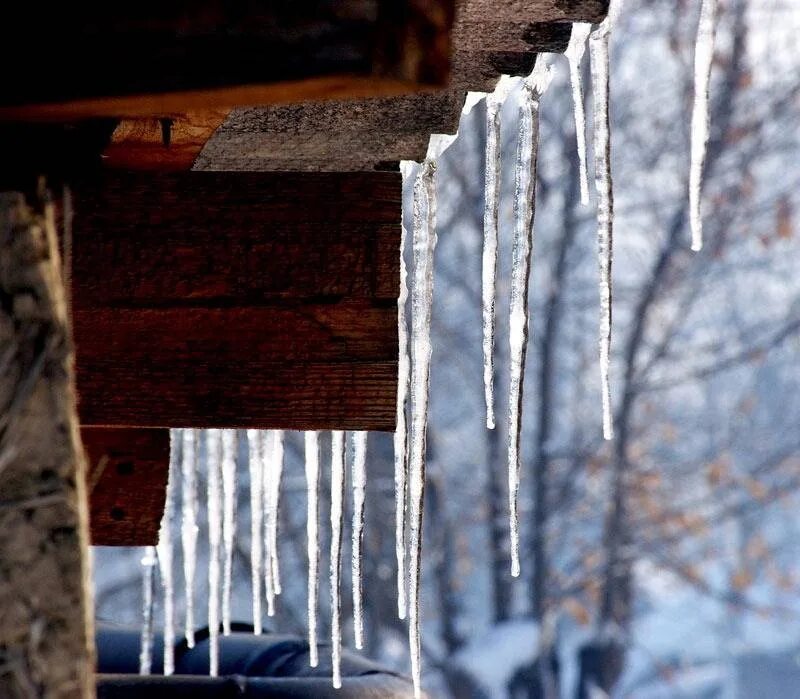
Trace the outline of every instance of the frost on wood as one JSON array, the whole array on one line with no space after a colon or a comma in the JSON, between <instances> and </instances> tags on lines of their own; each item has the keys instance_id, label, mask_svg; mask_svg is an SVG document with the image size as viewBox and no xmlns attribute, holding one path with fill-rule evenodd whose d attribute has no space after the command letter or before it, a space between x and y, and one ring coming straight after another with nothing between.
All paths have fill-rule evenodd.
<instances>
[{"instance_id":1,"label":"frost on wood","mask_svg":"<svg viewBox=\"0 0 800 699\"><path fill-rule=\"evenodd\" d=\"M206 432L207 496L208 534L209 542L208 587L209 675L218 676L219 662L220 591L220 565L222 529L222 485L221 481L222 447L222 439L221 430L209 428Z\"/></svg>"},{"instance_id":2,"label":"frost on wood","mask_svg":"<svg viewBox=\"0 0 800 699\"><path fill-rule=\"evenodd\" d=\"M569 66L574 118L576 131L576 141L579 160L579 175L581 204L586 205L589 201L589 195L587 161L585 112L581 68L581 64L585 51L587 42L591 29L591 23L574 23L569 43L565 53Z\"/></svg>"},{"instance_id":3,"label":"frost on wood","mask_svg":"<svg viewBox=\"0 0 800 699\"><path fill-rule=\"evenodd\" d=\"M689 194L690 198L690 221L692 237L691 249L697 251L702 250L703 241L701 201L702 180L710 128L709 105L709 88L714 46L717 0L702 0L699 23L696 37L694 61L694 101L691 125L691 154Z\"/></svg>"},{"instance_id":4,"label":"frost on wood","mask_svg":"<svg viewBox=\"0 0 800 699\"><path fill-rule=\"evenodd\" d=\"M503 75L500 79L495 90L486 97L486 137L485 156L483 242L482 265L482 336L484 391L486 408L486 424L489 429L495 429L494 403L494 362L493 358L496 322L495 305L497 264L499 203L501 180L501 110L513 82L512 77Z\"/></svg>"},{"instance_id":5,"label":"frost on wood","mask_svg":"<svg viewBox=\"0 0 800 699\"><path fill-rule=\"evenodd\" d=\"M609 16L591 36L590 45L593 100L595 178L598 196L597 223L600 310L599 333L599 348L601 388L603 437L607 440L613 439L613 424L610 385L610 356L612 321L612 279L611 275L614 213L613 204L613 186L610 155L611 142L609 104L610 93L609 74L609 37L613 16L610 11Z\"/></svg>"},{"instance_id":6,"label":"frost on wood","mask_svg":"<svg viewBox=\"0 0 800 699\"><path fill-rule=\"evenodd\" d=\"M508 470L511 564L511 574L516 577L520 574L518 498L520 469L519 454L525 360L528 338L528 289L534 233L533 226L534 218L538 139L539 100L552 78L552 69L540 55L531 75L523 81L519 118L518 137L515 166L514 221L509 321L510 377L508 408Z\"/></svg>"},{"instance_id":7,"label":"frost on wood","mask_svg":"<svg viewBox=\"0 0 800 699\"><path fill-rule=\"evenodd\" d=\"M181 464L182 476L181 533L185 590L185 637L189 648L194 647L194 592L196 571L198 527L197 520L198 499L197 492L197 464L198 430L186 429L182 431L182 460Z\"/></svg>"},{"instance_id":8,"label":"frost on wood","mask_svg":"<svg viewBox=\"0 0 800 699\"><path fill-rule=\"evenodd\" d=\"M421 675L419 602L425 465L425 456L431 350L430 329L433 294L433 264L436 239L436 159L427 157L419 171L414 187L413 246L412 321L411 348L411 424L409 480L410 545L409 550L409 641L415 696L421 696Z\"/></svg>"},{"instance_id":9,"label":"frost on wood","mask_svg":"<svg viewBox=\"0 0 800 699\"><path fill-rule=\"evenodd\" d=\"M308 572L307 580L308 590L307 610L308 621L309 655L311 667L317 667L318 663L317 628L317 617L319 578L319 528L318 524L319 466L319 455L318 432L314 431L304 433L305 451L305 472L307 488L307 538Z\"/></svg>"},{"instance_id":10,"label":"frost on wood","mask_svg":"<svg viewBox=\"0 0 800 699\"><path fill-rule=\"evenodd\" d=\"M0 343L2 358L0 365L0 579L0 697L93 698L94 694L94 641L88 559L88 522L85 463L80 442L75 402L72 349L61 270L54 207L44 191L34 211L19 193L0 193Z\"/></svg>"},{"instance_id":11,"label":"frost on wood","mask_svg":"<svg viewBox=\"0 0 800 699\"><path fill-rule=\"evenodd\" d=\"M330 567L331 622L332 681L335 688L341 688L340 666L341 662L341 594L340 585L342 550L342 531L344 520L343 503L345 487L345 455L344 432L333 430L331 450L331 497L330 520L331 524Z\"/></svg>"},{"instance_id":12,"label":"frost on wood","mask_svg":"<svg viewBox=\"0 0 800 699\"><path fill-rule=\"evenodd\" d=\"M397 601L399 618L404 619L406 615L406 556L408 453L408 438L406 416L410 375L410 364L408 342L408 329L406 315L406 306L408 298L407 275L405 253L407 241L406 219L404 213L401 218L400 263L400 287L398 299L398 378L396 420L396 429L393 437L394 455L395 521L395 547L397 570ZM404 184L411 175L414 163L403 161L400 166Z\"/></svg>"},{"instance_id":13,"label":"frost on wood","mask_svg":"<svg viewBox=\"0 0 800 699\"><path fill-rule=\"evenodd\" d=\"M175 486L178 470L182 461L182 436L180 430L170 429L170 457L164 509L160 525L157 547L157 555L162 586L164 623L163 627L164 645L164 675L171 675L174 671L175 618L175 595L173 565L172 521L175 505Z\"/></svg>"},{"instance_id":14,"label":"frost on wood","mask_svg":"<svg viewBox=\"0 0 800 699\"><path fill-rule=\"evenodd\" d=\"M231 631L231 605L233 557L236 533L237 510L237 490L238 486L236 454L237 439L235 429L224 429L222 433L222 455L221 459L223 502L223 540L224 552L222 598L222 615L223 633L227 636Z\"/></svg>"},{"instance_id":15,"label":"frost on wood","mask_svg":"<svg viewBox=\"0 0 800 699\"><path fill-rule=\"evenodd\" d=\"M154 632L154 621L153 617L154 605L154 577L153 570L157 562L155 547L146 546L141 560L142 574L142 624L140 646L140 667L139 674L144 675L150 675L152 667L152 656Z\"/></svg>"},{"instance_id":16,"label":"frost on wood","mask_svg":"<svg viewBox=\"0 0 800 699\"><path fill-rule=\"evenodd\" d=\"M363 616L362 593L362 569L361 565L366 481L366 464L367 432L363 431L352 432L352 488L353 496L351 561L354 635L356 649L363 649Z\"/></svg>"},{"instance_id":17,"label":"frost on wood","mask_svg":"<svg viewBox=\"0 0 800 699\"><path fill-rule=\"evenodd\" d=\"M262 634L261 588L261 574L263 563L263 540L262 536L263 518L263 447L262 443L263 435L259 430L247 429L247 436L249 460L251 522L251 571L252 601L254 634Z\"/></svg>"}]
</instances>

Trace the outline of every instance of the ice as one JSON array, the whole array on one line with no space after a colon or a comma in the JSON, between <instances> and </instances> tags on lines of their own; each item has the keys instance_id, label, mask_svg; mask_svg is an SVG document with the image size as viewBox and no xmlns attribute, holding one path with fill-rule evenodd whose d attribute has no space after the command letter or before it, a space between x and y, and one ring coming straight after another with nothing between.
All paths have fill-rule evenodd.
<instances>
[{"instance_id":1,"label":"ice","mask_svg":"<svg viewBox=\"0 0 800 699\"><path fill-rule=\"evenodd\" d=\"M508 471L511 559L511 574L516 577L520 575L518 499L520 470L519 453L525 358L528 339L528 287L532 257L538 139L538 121L539 99L552 78L552 70L541 54L537 59L533 72L523 82L519 113L519 127L515 166L514 224L509 323L510 369L510 382L508 406Z\"/></svg>"},{"instance_id":2,"label":"ice","mask_svg":"<svg viewBox=\"0 0 800 699\"><path fill-rule=\"evenodd\" d=\"M483 354L484 387L486 410L486 424L489 429L495 429L494 403L494 363L493 358L496 322L495 309L498 235L499 198L501 182L501 110L510 89L513 84L513 79L504 75L500 79L495 90L486 97L486 132L484 197L485 201L483 227L482 282Z\"/></svg>"},{"instance_id":3,"label":"ice","mask_svg":"<svg viewBox=\"0 0 800 699\"><path fill-rule=\"evenodd\" d=\"M142 570L143 607L140 653L140 675L150 675L152 666L152 655L154 632L153 616L154 600L154 580L153 569L157 562L156 555L156 550L154 546L146 546L141 562Z\"/></svg>"},{"instance_id":4,"label":"ice","mask_svg":"<svg viewBox=\"0 0 800 699\"><path fill-rule=\"evenodd\" d=\"M343 502L345 486L345 455L344 432L333 430L331 452L331 500L330 519L331 523L330 578L331 610L331 639L333 687L341 688L340 664L341 660L341 600L340 581L341 573L343 514Z\"/></svg>"},{"instance_id":5,"label":"ice","mask_svg":"<svg viewBox=\"0 0 800 699\"><path fill-rule=\"evenodd\" d=\"M283 443L284 435L282 430L271 430L266 433L265 440L264 468L265 544L265 586L267 601L267 613L270 617L275 615L275 596L281 593L280 582L278 536L279 496L282 473L284 448Z\"/></svg>"},{"instance_id":6,"label":"ice","mask_svg":"<svg viewBox=\"0 0 800 699\"><path fill-rule=\"evenodd\" d=\"M221 429L210 429L206 431L207 505L209 548L208 586L209 674L213 677L218 676L219 664L220 588L220 564L222 529L222 491L221 474L223 451Z\"/></svg>"},{"instance_id":7,"label":"ice","mask_svg":"<svg viewBox=\"0 0 800 699\"><path fill-rule=\"evenodd\" d=\"M197 489L198 431L193 429L183 429L182 434L182 443L183 447L181 464L182 476L181 531L185 588L185 637L189 648L193 648L195 643L194 622L194 594L197 558L197 549L198 527L197 521L198 501Z\"/></svg>"},{"instance_id":8,"label":"ice","mask_svg":"<svg viewBox=\"0 0 800 699\"><path fill-rule=\"evenodd\" d=\"M160 523L159 536L156 550L159 564L159 570L163 592L164 625L163 629L164 643L164 675L173 675L174 669L175 622L174 601L175 597L173 567L172 521L175 505L175 485L180 461L181 463L182 441L181 430L170 429L170 457L163 515Z\"/></svg>"},{"instance_id":9,"label":"ice","mask_svg":"<svg viewBox=\"0 0 800 699\"><path fill-rule=\"evenodd\" d=\"M367 432L363 431L352 432L353 459L352 464L352 486L353 498L351 564L355 647L359 650L363 647L362 571L361 563L364 520L364 514L366 479L366 464Z\"/></svg>"},{"instance_id":10,"label":"ice","mask_svg":"<svg viewBox=\"0 0 800 699\"><path fill-rule=\"evenodd\" d=\"M437 145L432 143L429 155L420 167L414 187L413 244L413 273L411 289L412 302L411 365L411 397L412 401L410 443L409 487L410 525L409 564L409 640L415 696L421 696L421 684L419 598L425 470L425 458L430 364L431 354L430 329L433 292L433 262L436 239L436 155Z\"/></svg>"},{"instance_id":11,"label":"ice","mask_svg":"<svg viewBox=\"0 0 800 699\"><path fill-rule=\"evenodd\" d=\"M226 429L222 431L222 459L221 463L222 473L223 503L223 532L224 560L222 598L222 614L223 634L228 635L231 631L231 602L233 557L236 534L237 512L237 493L238 483L236 453L237 443L236 430Z\"/></svg>"},{"instance_id":12,"label":"ice","mask_svg":"<svg viewBox=\"0 0 800 699\"><path fill-rule=\"evenodd\" d=\"M318 439L319 433L315 431L309 431L304 433L305 449L305 471L307 486L307 514L308 590L308 623L309 655L311 667L317 667L318 663L317 628L317 617L319 578L319 533L318 510L319 482L319 446Z\"/></svg>"},{"instance_id":13,"label":"ice","mask_svg":"<svg viewBox=\"0 0 800 699\"><path fill-rule=\"evenodd\" d=\"M398 299L398 381L396 415L396 428L393 439L394 449L395 521L395 542L397 569L397 593L398 615L400 619L405 619L407 602L406 597L406 550L407 516L408 442L406 415L410 375L410 366L408 342L408 328L406 316L406 306L408 298L407 273L404 255L407 243L406 220L404 214L401 221L400 262L400 289ZM401 164L401 171L404 183L412 175L413 163L404 160Z\"/></svg>"},{"instance_id":14,"label":"ice","mask_svg":"<svg viewBox=\"0 0 800 699\"><path fill-rule=\"evenodd\" d=\"M692 237L691 248L695 251L701 250L703 243L701 204L702 179L710 128L709 105L709 87L714 47L717 0L702 0L700 15L695 45L694 68L694 101L691 125L691 156L689 193L690 199L690 220Z\"/></svg>"},{"instance_id":15,"label":"ice","mask_svg":"<svg viewBox=\"0 0 800 699\"><path fill-rule=\"evenodd\" d=\"M581 63L585 52L588 37L591 31L591 23L573 23L571 36L565 55L568 59L574 111L574 117L576 132L577 149L579 160L579 173L581 203L586 206L589 202L589 194L587 164L586 141L585 133L586 129L581 67Z\"/></svg>"},{"instance_id":16,"label":"ice","mask_svg":"<svg viewBox=\"0 0 800 699\"><path fill-rule=\"evenodd\" d=\"M248 428L247 435L249 458L251 520L251 577L253 618L254 634L262 634L261 585L261 573L263 565L263 540L262 536L263 520L263 435L261 431Z\"/></svg>"},{"instance_id":17,"label":"ice","mask_svg":"<svg viewBox=\"0 0 800 699\"><path fill-rule=\"evenodd\" d=\"M610 357L612 318L612 255L614 212L613 203L613 184L611 170L610 150L611 144L609 105L610 88L609 77L609 39L612 15L610 11L609 16L592 34L590 39L591 73L593 100L595 180L598 195L597 218L600 311L599 334L599 347L602 411L602 428L604 440L613 439L613 423L610 387Z\"/></svg>"}]
</instances>

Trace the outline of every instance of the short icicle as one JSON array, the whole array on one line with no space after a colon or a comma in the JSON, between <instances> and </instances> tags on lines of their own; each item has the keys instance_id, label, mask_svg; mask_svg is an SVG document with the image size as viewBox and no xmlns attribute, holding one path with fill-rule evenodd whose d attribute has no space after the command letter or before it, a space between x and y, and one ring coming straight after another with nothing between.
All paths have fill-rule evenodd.
<instances>
[{"instance_id":1,"label":"short icicle","mask_svg":"<svg viewBox=\"0 0 800 699\"><path fill-rule=\"evenodd\" d=\"M620 3L612 1L608 16L590 36L591 73L593 98L595 178L598 196L597 219L600 313L599 328L599 356L601 387L603 437L607 440L613 439L613 422L610 383L610 359L612 320L612 261L614 216L613 199L613 185L611 169L611 145L609 104L610 94L609 69L609 39L612 26L619 12Z\"/></svg>"},{"instance_id":2,"label":"short icicle","mask_svg":"<svg viewBox=\"0 0 800 699\"><path fill-rule=\"evenodd\" d=\"M421 697L420 580L425 471L425 460L431 351L430 329L433 295L433 269L436 240L436 174L438 155L442 146L436 136L432 136L427 158L421 165L414 185L413 206L413 272L411 288L412 305L411 358L411 409L409 479L409 591L408 595L409 643L415 697Z\"/></svg>"},{"instance_id":3,"label":"short icicle","mask_svg":"<svg viewBox=\"0 0 800 699\"><path fill-rule=\"evenodd\" d=\"M231 632L231 607L233 556L235 544L237 515L237 493L238 481L236 453L237 445L237 434L235 429L224 429L222 433L222 462L223 514L223 562L222 609L222 617L223 633L228 636Z\"/></svg>"},{"instance_id":4,"label":"short icicle","mask_svg":"<svg viewBox=\"0 0 800 699\"><path fill-rule=\"evenodd\" d=\"M172 521L175 508L176 486L178 471L182 462L182 439L181 430L170 429L170 456L164 510L161 520L156 550L163 594L164 626L163 624L164 652L163 663L165 675L172 675L174 671L175 621L175 595L173 565Z\"/></svg>"},{"instance_id":5,"label":"short icicle","mask_svg":"<svg viewBox=\"0 0 800 699\"><path fill-rule=\"evenodd\" d=\"M524 80L519 111L519 125L515 167L514 223L509 321L510 381L508 408L508 469L511 569L512 576L516 577L520 575L518 497L520 474L519 450L521 429L525 359L528 340L528 293L534 233L533 227L534 217L538 142L539 100L552 78L552 70L544 58L540 55L530 76Z\"/></svg>"},{"instance_id":6,"label":"short icicle","mask_svg":"<svg viewBox=\"0 0 800 699\"><path fill-rule=\"evenodd\" d=\"M195 646L194 595L197 560L197 548L198 530L197 515L198 509L197 476L199 430L185 428L182 432L183 451L182 456L182 517L181 532L185 589L185 636L189 649Z\"/></svg>"},{"instance_id":7,"label":"short icicle","mask_svg":"<svg viewBox=\"0 0 800 699\"><path fill-rule=\"evenodd\" d=\"M274 570L272 562L272 543L273 495L275 444L275 431L269 430L262 434L263 442L263 533L264 541L263 545L264 565L263 571L265 596L267 604L267 616L272 617L275 613L275 591Z\"/></svg>"},{"instance_id":8,"label":"short icicle","mask_svg":"<svg viewBox=\"0 0 800 699\"><path fill-rule=\"evenodd\" d=\"M331 507L330 512L331 530L330 571L331 621L332 682L334 688L341 688L341 589L342 532L344 520L343 504L346 478L344 432L333 430L331 452Z\"/></svg>"},{"instance_id":9,"label":"short icicle","mask_svg":"<svg viewBox=\"0 0 800 699\"><path fill-rule=\"evenodd\" d=\"M585 112L581 68L581 63L586 49L587 41L591 31L591 23L573 23L570 40L565 53L569 65L570 79L573 103L573 111L575 124L577 149L579 160L579 178L581 203L586 206L589 202L589 193L587 161Z\"/></svg>"},{"instance_id":10,"label":"short icicle","mask_svg":"<svg viewBox=\"0 0 800 699\"><path fill-rule=\"evenodd\" d=\"M351 559L354 637L356 649L363 649L363 638L364 632L362 594L362 543L363 539L366 480L366 465L367 431L357 431L352 433L353 460L352 465L352 486L353 498Z\"/></svg>"},{"instance_id":11,"label":"short icicle","mask_svg":"<svg viewBox=\"0 0 800 699\"><path fill-rule=\"evenodd\" d=\"M484 201L482 271L482 339L484 390L487 428L494 429L495 425L494 400L494 351L496 320L495 306L499 215L499 202L501 182L501 110L514 81L510 76L504 75L500 79L494 91L486 96L486 134L484 184Z\"/></svg>"},{"instance_id":12,"label":"short icicle","mask_svg":"<svg viewBox=\"0 0 800 699\"><path fill-rule=\"evenodd\" d=\"M270 562L273 590L275 595L281 595L279 542L280 492L284 458L284 430L274 430L273 434L272 449L270 463L270 471L269 488L270 498L268 507L269 517L268 521ZM274 610L269 616L274 615Z\"/></svg>"},{"instance_id":13,"label":"short icicle","mask_svg":"<svg viewBox=\"0 0 800 699\"><path fill-rule=\"evenodd\" d=\"M221 474L223 454L221 429L208 429L206 435L207 495L207 509L209 540L208 595L209 665L209 674L213 677L218 676L219 669L220 592L220 567L223 511Z\"/></svg>"},{"instance_id":14,"label":"short icicle","mask_svg":"<svg viewBox=\"0 0 800 699\"><path fill-rule=\"evenodd\" d=\"M153 617L154 603L154 577L153 570L157 562L155 546L146 546L141 560L143 601L142 614L142 625L140 649L140 675L150 675L152 668L152 656L154 633L154 621Z\"/></svg>"},{"instance_id":15,"label":"short icicle","mask_svg":"<svg viewBox=\"0 0 800 699\"><path fill-rule=\"evenodd\" d=\"M702 0L695 45L694 66L694 101L691 125L691 153L689 194L690 198L690 220L692 237L691 250L700 251L703 245L703 236L701 202L702 180L710 128L709 103L709 89L714 47L717 0Z\"/></svg>"},{"instance_id":16,"label":"short icicle","mask_svg":"<svg viewBox=\"0 0 800 699\"><path fill-rule=\"evenodd\" d=\"M307 580L308 590L307 608L308 620L309 660L311 667L318 667L317 616L319 581L319 509L318 505L319 489L319 433L315 431L309 431L304 433L305 451L305 472L307 487L307 538L308 572Z\"/></svg>"},{"instance_id":17,"label":"short icicle","mask_svg":"<svg viewBox=\"0 0 800 699\"><path fill-rule=\"evenodd\" d=\"M407 587L406 550L407 518L408 438L406 416L410 376L410 364L408 342L408 327L406 315L406 308L408 297L407 272L405 257L407 238L406 218L404 213L401 217L400 244L400 287L398 299L398 380L396 414L396 428L393 436L394 456L395 520L395 547L397 570L396 578L398 617L405 620L407 603L406 595ZM404 184L411 177L414 164L410 161L402 161L400 166Z\"/></svg>"},{"instance_id":18,"label":"short icicle","mask_svg":"<svg viewBox=\"0 0 800 699\"><path fill-rule=\"evenodd\" d=\"M261 582L261 576L263 565L263 432L253 429L247 429L247 436L249 459L251 522L251 577L253 620L254 632L257 636L262 633Z\"/></svg>"}]
</instances>

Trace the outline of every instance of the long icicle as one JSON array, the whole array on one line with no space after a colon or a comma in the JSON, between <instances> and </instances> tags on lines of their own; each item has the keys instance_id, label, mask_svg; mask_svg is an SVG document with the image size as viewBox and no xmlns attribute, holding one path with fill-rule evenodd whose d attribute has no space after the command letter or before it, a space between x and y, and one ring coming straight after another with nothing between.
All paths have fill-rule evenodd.
<instances>
[{"instance_id":1,"label":"long icicle","mask_svg":"<svg viewBox=\"0 0 800 699\"><path fill-rule=\"evenodd\" d=\"M143 594L142 617L142 625L140 649L140 675L150 675L152 668L152 656L154 633L154 621L153 617L154 603L154 577L153 570L157 562L155 546L147 546L144 550L144 554L141 560L142 572L142 590Z\"/></svg>"},{"instance_id":2,"label":"long icicle","mask_svg":"<svg viewBox=\"0 0 800 699\"><path fill-rule=\"evenodd\" d=\"M309 431L304 433L305 451L305 471L307 487L307 514L308 592L307 610L308 616L309 659L311 667L318 667L317 618L319 580L319 509L318 505L319 485L319 444L318 439L319 433L315 431Z\"/></svg>"},{"instance_id":3,"label":"long icicle","mask_svg":"<svg viewBox=\"0 0 800 699\"><path fill-rule=\"evenodd\" d=\"M270 559L274 591L276 595L281 595L279 535L278 537L280 514L280 489L282 477L284 457L284 430L274 430L273 459L272 467L273 473L271 484L271 512L269 525L270 529Z\"/></svg>"},{"instance_id":4,"label":"long icicle","mask_svg":"<svg viewBox=\"0 0 800 699\"><path fill-rule=\"evenodd\" d=\"M275 474L275 453L276 433L272 429L263 434L264 453L263 458L263 501L264 513L263 517L264 555L264 586L267 605L267 615L271 618L275 613L275 590L274 571L272 563L272 538L271 531L273 516L273 489Z\"/></svg>"},{"instance_id":5,"label":"long icicle","mask_svg":"<svg viewBox=\"0 0 800 699\"><path fill-rule=\"evenodd\" d=\"M613 422L610 383L610 358L612 323L612 257L614 212L613 207L613 185L611 169L611 148L609 103L610 97L609 64L609 41L611 29L619 10L619 3L612 3L608 16L591 35L590 44L591 70L593 98L595 178L598 195L597 222L600 310L599 331L599 357L601 388L603 437L607 440L613 439Z\"/></svg>"},{"instance_id":6,"label":"long icicle","mask_svg":"<svg viewBox=\"0 0 800 699\"><path fill-rule=\"evenodd\" d=\"M186 429L182 432L183 443L182 464L182 519L181 532L185 589L185 636L189 649L195 646L194 594L197 560L197 543L198 533L197 514L198 506L197 483L197 466L198 430Z\"/></svg>"},{"instance_id":7,"label":"long icicle","mask_svg":"<svg viewBox=\"0 0 800 699\"><path fill-rule=\"evenodd\" d=\"M175 623L175 592L174 583L172 523L175 505L177 475L182 461L182 438L181 431L177 429L170 429L170 456L164 510L160 525L158 542L156 548L164 602L163 603L164 623L163 627L164 647L163 667L165 675L172 675L174 671Z\"/></svg>"},{"instance_id":8,"label":"long icicle","mask_svg":"<svg viewBox=\"0 0 800 699\"><path fill-rule=\"evenodd\" d=\"M331 508L330 513L331 529L330 574L331 616L332 683L334 688L341 688L341 596L340 585L342 552L343 504L345 485L345 456L344 433L340 431L333 431L331 451Z\"/></svg>"},{"instance_id":9,"label":"long icicle","mask_svg":"<svg viewBox=\"0 0 800 699\"><path fill-rule=\"evenodd\" d=\"M221 429L209 429L206 433L207 497L207 509L209 540L209 552L208 583L209 587L208 610L209 650L209 673L213 678L218 675L219 667L220 587L220 565L222 530L222 493L221 472L223 455Z\"/></svg>"},{"instance_id":10,"label":"long icicle","mask_svg":"<svg viewBox=\"0 0 800 699\"><path fill-rule=\"evenodd\" d=\"M411 364L412 369L411 390L412 403L410 441L409 486L410 531L409 552L409 644L415 697L421 697L421 649L419 604L420 592L421 558L425 474L425 457L431 351L430 332L433 292L433 263L436 240L436 156L429 155L421 165L414 187L413 244L413 282L411 286L412 305Z\"/></svg>"},{"instance_id":11,"label":"long icicle","mask_svg":"<svg viewBox=\"0 0 800 699\"><path fill-rule=\"evenodd\" d=\"M363 617L362 592L362 547L364 523L365 519L364 515L366 480L366 465L367 431L357 431L352 433L353 459L352 464L352 487L353 497L351 562L354 630L355 648L363 649L364 626Z\"/></svg>"},{"instance_id":12,"label":"long icicle","mask_svg":"<svg viewBox=\"0 0 800 699\"><path fill-rule=\"evenodd\" d=\"M694 68L694 101L691 125L691 154L689 195L690 199L690 220L692 236L691 248L695 251L702 250L703 240L701 201L702 180L710 128L709 103L709 89L714 47L717 0L702 0L700 15L695 45Z\"/></svg>"},{"instance_id":13,"label":"long icicle","mask_svg":"<svg viewBox=\"0 0 800 699\"><path fill-rule=\"evenodd\" d=\"M520 575L518 497L520 474L519 455L525 362L528 337L528 290L534 234L533 226L534 218L538 141L539 99L552 78L552 70L540 54L530 76L524 80L519 111L519 126L515 168L514 223L509 321L510 381L508 408L508 474L511 564L511 574L515 577Z\"/></svg>"},{"instance_id":14,"label":"long icicle","mask_svg":"<svg viewBox=\"0 0 800 699\"><path fill-rule=\"evenodd\" d=\"M235 544L237 515L237 493L238 481L236 452L237 446L237 434L235 429L224 429L222 433L222 471L223 503L223 560L222 615L223 633L228 636L231 632L231 608L232 586L233 556Z\"/></svg>"},{"instance_id":15,"label":"long icicle","mask_svg":"<svg viewBox=\"0 0 800 699\"><path fill-rule=\"evenodd\" d=\"M576 134L576 142L579 161L579 178L581 203L586 206L589 202L589 193L587 159L585 111L581 69L581 63L586 49L587 41L591 31L591 23L573 23L570 40L565 55L569 64L570 78Z\"/></svg>"},{"instance_id":16,"label":"long icicle","mask_svg":"<svg viewBox=\"0 0 800 699\"><path fill-rule=\"evenodd\" d=\"M494 91L486 96L486 135L484 181L484 201L482 272L482 341L484 390L487 428L494 429L495 425L494 398L494 349L496 322L495 304L496 290L499 207L501 180L501 110L513 82L510 76L503 75L500 79Z\"/></svg>"},{"instance_id":17,"label":"long icicle","mask_svg":"<svg viewBox=\"0 0 800 699\"><path fill-rule=\"evenodd\" d=\"M394 455L395 519L395 547L397 570L396 578L398 617L405 620L407 607L406 590L407 575L406 564L407 506L408 456L408 438L406 416L410 376L410 364L408 342L408 327L406 315L406 306L408 298L407 271L404 255L407 243L406 219L404 213L401 217L400 262L400 287L397 305L398 311L398 380L396 414L396 429L393 437ZM414 165L409 161L402 161L400 166L404 184L411 175Z\"/></svg>"},{"instance_id":18,"label":"long icicle","mask_svg":"<svg viewBox=\"0 0 800 699\"><path fill-rule=\"evenodd\" d=\"M261 573L263 565L263 447L262 443L263 435L261 431L248 428L247 435L249 458L251 522L251 577L253 618L254 634L262 634L261 583Z\"/></svg>"}]
</instances>

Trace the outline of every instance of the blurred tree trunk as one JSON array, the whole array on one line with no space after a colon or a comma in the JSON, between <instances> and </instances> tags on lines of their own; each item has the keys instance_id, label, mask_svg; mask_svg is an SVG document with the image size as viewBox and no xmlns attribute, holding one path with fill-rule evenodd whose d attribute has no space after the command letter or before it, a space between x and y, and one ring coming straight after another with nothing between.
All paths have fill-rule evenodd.
<instances>
[{"instance_id":1,"label":"blurred tree trunk","mask_svg":"<svg viewBox=\"0 0 800 699\"><path fill-rule=\"evenodd\" d=\"M0 491L0 695L4 697L84 698L94 697L93 662L94 643L88 560L88 523L84 459L79 437L75 402L72 348L57 240L54 207L42 193L35 212L20 193L4 193L0 197Z\"/></svg>"},{"instance_id":2,"label":"blurred tree trunk","mask_svg":"<svg viewBox=\"0 0 800 699\"><path fill-rule=\"evenodd\" d=\"M492 587L493 609L493 622L498 623L509 619L511 614L511 581L508 572L508 539L506 499L503 483L504 465L501 460L503 455L500 430L496 428L492 430L486 430L487 448L487 476L489 492L488 497L488 517L490 554L490 572Z\"/></svg>"}]
</instances>

